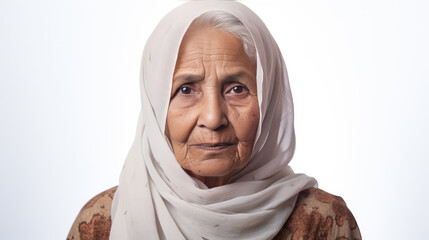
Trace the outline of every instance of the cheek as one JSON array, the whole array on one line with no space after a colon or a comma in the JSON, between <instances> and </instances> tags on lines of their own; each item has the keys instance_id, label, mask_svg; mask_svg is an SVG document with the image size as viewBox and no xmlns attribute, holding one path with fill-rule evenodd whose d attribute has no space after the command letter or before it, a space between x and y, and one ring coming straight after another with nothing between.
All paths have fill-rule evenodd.
<instances>
[{"instance_id":1,"label":"cheek","mask_svg":"<svg viewBox=\"0 0 429 240\"><path fill-rule=\"evenodd\" d=\"M173 152L176 158L180 165L184 164L183 162L188 154L188 149L186 144L193 129L196 121L196 117L195 110L191 108L182 108L178 107L173 103L171 103L168 110L166 122L166 135L170 142L173 148Z\"/></svg>"},{"instance_id":2,"label":"cheek","mask_svg":"<svg viewBox=\"0 0 429 240\"><path fill-rule=\"evenodd\" d=\"M235 107L231 108L230 115L230 121L234 128L237 137L240 143L248 148L250 147L250 152L253 147L256 135L259 122L259 107L257 99L247 103L245 106Z\"/></svg>"},{"instance_id":3,"label":"cheek","mask_svg":"<svg viewBox=\"0 0 429 240\"><path fill-rule=\"evenodd\" d=\"M169 139L172 143L176 142L180 142L185 143L193 129L195 115L192 109L184 109L176 108L172 103L168 111L167 115L166 128L167 129L166 134Z\"/></svg>"}]
</instances>

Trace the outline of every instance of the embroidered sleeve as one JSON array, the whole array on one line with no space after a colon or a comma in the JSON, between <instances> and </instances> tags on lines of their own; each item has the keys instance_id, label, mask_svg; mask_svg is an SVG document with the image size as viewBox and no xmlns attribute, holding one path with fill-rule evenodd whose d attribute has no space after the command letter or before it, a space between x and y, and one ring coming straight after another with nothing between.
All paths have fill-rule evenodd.
<instances>
[{"instance_id":1,"label":"embroidered sleeve","mask_svg":"<svg viewBox=\"0 0 429 240\"><path fill-rule=\"evenodd\" d=\"M90 200L82 209L75 220L67 237L67 240L108 240L110 232L111 224L111 203L117 186L99 194Z\"/></svg>"},{"instance_id":2,"label":"embroidered sleeve","mask_svg":"<svg viewBox=\"0 0 429 240\"><path fill-rule=\"evenodd\" d=\"M275 240L301 240L306 239L325 240L362 240L359 229L355 219L342 198L337 196L332 195L322 190L313 188L300 193L294 210L283 228L276 237Z\"/></svg>"}]
</instances>

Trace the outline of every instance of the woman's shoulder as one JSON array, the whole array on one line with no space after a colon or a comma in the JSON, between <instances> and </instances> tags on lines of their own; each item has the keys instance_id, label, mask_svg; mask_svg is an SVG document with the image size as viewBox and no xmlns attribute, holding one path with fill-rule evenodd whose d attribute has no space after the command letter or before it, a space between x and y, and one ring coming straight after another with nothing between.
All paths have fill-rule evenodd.
<instances>
[{"instance_id":1,"label":"woman's shoulder","mask_svg":"<svg viewBox=\"0 0 429 240\"><path fill-rule=\"evenodd\" d=\"M117 188L116 186L97 195L87 202L82 208L73 224L67 237L67 240L108 240L110 232L111 224L111 206L114 194Z\"/></svg>"},{"instance_id":2,"label":"woman's shoulder","mask_svg":"<svg viewBox=\"0 0 429 240\"><path fill-rule=\"evenodd\" d=\"M331 194L316 188L312 188L300 192L294 209L281 231L276 237L275 240L286 239L329 239L352 240L360 240L361 238L360 232L356 221L350 210L347 208L346 204L342 198Z\"/></svg>"}]
</instances>

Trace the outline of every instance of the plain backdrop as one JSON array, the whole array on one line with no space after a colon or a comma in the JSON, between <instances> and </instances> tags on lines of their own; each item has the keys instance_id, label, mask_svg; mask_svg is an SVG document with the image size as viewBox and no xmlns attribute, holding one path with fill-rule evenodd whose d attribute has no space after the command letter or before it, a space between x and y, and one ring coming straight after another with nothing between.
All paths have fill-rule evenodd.
<instances>
[{"instance_id":1,"label":"plain backdrop","mask_svg":"<svg viewBox=\"0 0 429 240\"><path fill-rule=\"evenodd\" d=\"M342 196L358 221L364 239L423 239L427 234L429 196L427 187L429 119L429 64L428 2L421 0L363 0L355 1L333 0L245 0L244 2L262 18L279 44L287 65L295 104L297 146L295 156L291 163L296 172L303 172L318 179L320 189ZM81 207L94 195L118 184L119 174L134 137L140 105L139 78L140 57L146 40L160 19L170 10L183 2L175 0L152 1L134 0L16 0L12 1L0 0L0 181L2 185L0 203L0 239L64 239Z\"/></svg>"}]
</instances>

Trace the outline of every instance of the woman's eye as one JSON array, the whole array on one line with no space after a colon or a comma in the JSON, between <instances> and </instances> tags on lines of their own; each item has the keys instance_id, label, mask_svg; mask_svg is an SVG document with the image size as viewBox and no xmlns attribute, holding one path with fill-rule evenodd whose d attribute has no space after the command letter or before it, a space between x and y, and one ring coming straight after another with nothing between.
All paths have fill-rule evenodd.
<instances>
[{"instance_id":1,"label":"woman's eye","mask_svg":"<svg viewBox=\"0 0 429 240\"><path fill-rule=\"evenodd\" d=\"M232 87L228 92L228 93L237 94L241 94L248 91L246 87L242 85L236 85Z\"/></svg>"},{"instance_id":2,"label":"woman's eye","mask_svg":"<svg viewBox=\"0 0 429 240\"><path fill-rule=\"evenodd\" d=\"M184 95L191 94L193 91L193 89L188 86L182 86L178 89L178 93L179 92L182 94L186 94Z\"/></svg>"}]
</instances>

